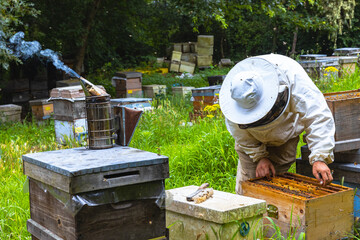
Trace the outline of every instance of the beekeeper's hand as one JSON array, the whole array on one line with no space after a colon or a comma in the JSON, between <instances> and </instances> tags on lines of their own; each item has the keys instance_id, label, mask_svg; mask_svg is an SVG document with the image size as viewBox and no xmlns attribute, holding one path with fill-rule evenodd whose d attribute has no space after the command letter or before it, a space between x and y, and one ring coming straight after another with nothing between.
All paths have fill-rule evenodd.
<instances>
[{"instance_id":1,"label":"beekeeper's hand","mask_svg":"<svg viewBox=\"0 0 360 240\"><path fill-rule=\"evenodd\" d=\"M330 183L333 179L331 172L327 164L321 161L318 161L314 162L312 170L313 170L313 174L318 181L324 186Z\"/></svg>"},{"instance_id":2,"label":"beekeeper's hand","mask_svg":"<svg viewBox=\"0 0 360 240\"><path fill-rule=\"evenodd\" d=\"M273 165L270 160L266 158L262 158L258 163L256 169L256 177L265 177L275 176L275 169Z\"/></svg>"}]
</instances>

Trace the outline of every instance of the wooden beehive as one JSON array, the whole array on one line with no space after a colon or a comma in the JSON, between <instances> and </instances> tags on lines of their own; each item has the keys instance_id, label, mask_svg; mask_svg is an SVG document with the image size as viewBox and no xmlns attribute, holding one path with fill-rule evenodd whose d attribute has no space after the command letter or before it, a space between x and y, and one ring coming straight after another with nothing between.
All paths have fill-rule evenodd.
<instances>
[{"instance_id":1,"label":"wooden beehive","mask_svg":"<svg viewBox=\"0 0 360 240\"><path fill-rule=\"evenodd\" d=\"M113 78L112 77L112 82L114 82L116 91L116 97L122 98L133 97L142 97L142 73L140 72L117 72Z\"/></svg>"},{"instance_id":2,"label":"wooden beehive","mask_svg":"<svg viewBox=\"0 0 360 240\"><path fill-rule=\"evenodd\" d=\"M157 238L165 235L166 229L165 223L164 194L164 179L168 177L168 161L167 157L133 148L117 146L109 149L93 150L78 148L30 154L23 155L24 173L29 177L30 209L31 219L27 221L28 231L32 234L33 239L46 240L52 239L65 240L77 240L81 239L108 240L123 239L132 240Z\"/></svg>"},{"instance_id":3,"label":"wooden beehive","mask_svg":"<svg viewBox=\"0 0 360 240\"><path fill-rule=\"evenodd\" d=\"M197 38L197 46L204 47L212 47L214 44L214 36L212 35L198 35Z\"/></svg>"},{"instance_id":4,"label":"wooden beehive","mask_svg":"<svg viewBox=\"0 0 360 240\"><path fill-rule=\"evenodd\" d=\"M197 204L186 200L186 196L197 190L198 186L187 186L166 191L166 220L169 227L169 237L173 240L199 240L212 239L255 240L254 234L261 232L263 224L262 218L266 205L265 201L257 199L215 190L212 197L201 203ZM247 234L240 235L239 230L239 223L249 227Z\"/></svg>"},{"instance_id":5,"label":"wooden beehive","mask_svg":"<svg viewBox=\"0 0 360 240\"><path fill-rule=\"evenodd\" d=\"M296 237L303 231L307 240L325 239L329 240L334 239L340 239L352 233L352 229L354 221L353 213L354 199L354 193L353 189L339 185L331 184L325 187L319 184L316 179L296 174L289 173L285 173L269 179L263 178L259 178L246 181L242 183L243 195L265 200L267 204L268 215L281 230L283 236L287 236L290 231L295 232ZM270 238L273 232L270 228L267 234Z\"/></svg>"},{"instance_id":6,"label":"wooden beehive","mask_svg":"<svg viewBox=\"0 0 360 240\"><path fill-rule=\"evenodd\" d=\"M192 89L193 104L193 108L195 112L198 111L202 111L205 107L209 105L213 105L218 103L219 93L221 86L222 85L216 85L214 86L204 87Z\"/></svg>"},{"instance_id":7,"label":"wooden beehive","mask_svg":"<svg viewBox=\"0 0 360 240\"><path fill-rule=\"evenodd\" d=\"M343 152L344 153L339 153L335 155L335 159L333 163L329 165L329 166L332 171L333 179L333 183L340 184L349 187L353 188L355 192L354 201L354 217L360 218L360 197L359 193L360 185L360 174L359 176L360 169L360 165L358 162L359 156L357 156L354 162L340 162L338 158L344 158L349 155L351 160L351 154ZM311 177L313 176L312 167L309 163L307 156L301 156L301 158L296 159L296 173ZM358 155L360 153L357 151Z\"/></svg>"},{"instance_id":8,"label":"wooden beehive","mask_svg":"<svg viewBox=\"0 0 360 240\"><path fill-rule=\"evenodd\" d=\"M146 98L154 98L158 96L165 96L166 94L166 85L160 85L154 84L152 85L145 85L143 86L144 96Z\"/></svg>"},{"instance_id":9,"label":"wooden beehive","mask_svg":"<svg viewBox=\"0 0 360 240\"><path fill-rule=\"evenodd\" d=\"M179 72L180 66L180 62L175 61L171 61L169 69L170 72Z\"/></svg>"},{"instance_id":10,"label":"wooden beehive","mask_svg":"<svg viewBox=\"0 0 360 240\"><path fill-rule=\"evenodd\" d=\"M197 57L197 66L200 67L211 66L212 64L212 55L203 56L199 55Z\"/></svg>"},{"instance_id":11,"label":"wooden beehive","mask_svg":"<svg viewBox=\"0 0 360 240\"><path fill-rule=\"evenodd\" d=\"M18 105L12 104L7 104L3 105L0 105L0 122L4 122L8 121L13 122L20 122L21 120L21 115L22 107Z\"/></svg>"},{"instance_id":12,"label":"wooden beehive","mask_svg":"<svg viewBox=\"0 0 360 240\"><path fill-rule=\"evenodd\" d=\"M194 87L188 86L174 86L176 87L172 87L172 92L174 95L178 95L182 96L182 97L192 93L192 89L194 89Z\"/></svg>"},{"instance_id":13,"label":"wooden beehive","mask_svg":"<svg viewBox=\"0 0 360 240\"><path fill-rule=\"evenodd\" d=\"M182 73L185 72L192 74L194 73L195 67L195 63L188 62L182 61L181 60L179 71L180 72Z\"/></svg>"},{"instance_id":14,"label":"wooden beehive","mask_svg":"<svg viewBox=\"0 0 360 240\"><path fill-rule=\"evenodd\" d=\"M181 61L181 57L182 53L181 51L173 51L172 54L171 61L175 61L179 62Z\"/></svg>"},{"instance_id":15,"label":"wooden beehive","mask_svg":"<svg viewBox=\"0 0 360 240\"><path fill-rule=\"evenodd\" d=\"M33 116L38 120L42 120L50 118L52 113L54 112L53 105L54 104L50 101L49 103L48 99L41 99L37 100L33 100L29 101L29 105L30 104Z\"/></svg>"},{"instance_id":16,"label":"wooden beehive","mask_svg":"<svg viewBox=\"0 0 360 240\"><path fill-rule=\"evenodd\" d=\"M329 107L333 115L335 123L336 130L335 135L336 147L336 151L346 151L360 148L360 128L358 127L360 124L360 90L352 90L350 91L346 91L329 93L325 93L324 96Z\"/></svg>"},{"instance_id":17,"label":"wooden beehive","mask_svg":"<svg viewBox=\"0 0 360 240\"><path fill-rule=\"evenodd\" d=\"M358 64L358 57L356 56L344 56L339 58L340 70L340 76L342 76L344 74L350 74L354 73Z\"/></svg>"}]
</instances>

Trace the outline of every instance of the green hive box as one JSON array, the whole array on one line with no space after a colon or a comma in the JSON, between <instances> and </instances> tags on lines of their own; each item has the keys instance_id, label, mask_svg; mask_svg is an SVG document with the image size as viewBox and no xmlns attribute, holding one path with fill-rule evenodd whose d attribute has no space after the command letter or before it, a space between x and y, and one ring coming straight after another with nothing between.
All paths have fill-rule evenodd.
<instances>
[{"instance_id":1,"label":"green hive box","mask_svg":"<svg viewBox=\"0 0 360 240\"><path fill-rule=\"evenodd\" d=\"M266 209L266 201L257 199L215 190L213 196L204 202L197 204L186 200L186 196L197 190L198 186L187 186L181 188L166 190L166 224L169 229L170 240L194 240L217 239L232 239L237 240L242 239L250 240L254 239L254 235L261 236L263 224L262 216ZM243 237L239 231L239 226L245 226L249 231L242 231Z\"/></svg>"}]
</instances>

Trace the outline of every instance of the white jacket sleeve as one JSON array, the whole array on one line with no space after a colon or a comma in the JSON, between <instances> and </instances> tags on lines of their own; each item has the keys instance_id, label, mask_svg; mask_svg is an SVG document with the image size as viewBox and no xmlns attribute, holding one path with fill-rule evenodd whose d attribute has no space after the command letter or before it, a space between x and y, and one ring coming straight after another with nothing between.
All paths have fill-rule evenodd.
<instances>
[{"instance_id":1,"label":"white jacket sleeve","mask_svg":"<svg viewBox=\"0 0 360 240\"><path fill-rule=\"evenodd\" d=\"M266 149L266 145L262 143L253 137L247 130L239 128L238 124L234 123L227 119L225 119L226 126L228 130L235 140L236 147L235 148L245 153L250 156L251 160L252 158L254 162L257 162L263 158L268 156L269 154Z\"/></svg>"},{"instance_id":2,"label":"white jacket sleeve","mask_svg":"<svg viewBox=\"0 0 360 240\"><path fill-rule=\"evenodd\" d=\"M302 79L297 82L292 95L293 99L292 104L299 116L300 117L299 122L303 124L307 135L306 140L311 153L309 157L309 161L311 165L317 161L322 161L328 164L334 161L333 150L335 143L334 139L335 131L335 123L331 112L322 93L320 91L310 79ZM294 76L300 78L304 76Z\"/></svg>"}]
</instances>

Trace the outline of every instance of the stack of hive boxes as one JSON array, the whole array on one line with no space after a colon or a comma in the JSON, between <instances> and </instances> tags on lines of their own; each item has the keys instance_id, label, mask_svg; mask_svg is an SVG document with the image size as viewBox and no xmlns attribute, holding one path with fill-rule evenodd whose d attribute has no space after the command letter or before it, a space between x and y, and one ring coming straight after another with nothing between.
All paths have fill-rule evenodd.
<instances>
[{"instance_id":1,"label":"stack of hive boxes","mask_svg":"<svg viewBox=\"0 0 360 240\"><path fill-rule=\"evenodd\" d=\"M354 188L360 188L360 179L359 175L360 169L360 128L358 127L360 123L360 90L351 90L353 91L348 91L329 93L324 94L326 100L335 120L335 125L336 129L335 136L334 163L330 164L329 167L333 171L334 183L342 183L346 186ZM301 159L297 159L296 164L297 172L304 175L312 176L312 169L309 163L309 159L310 151L306 145L301 148ZM360 202L359 195L356 193L354 201L354 217L360 217Z\"/></svg>"},{"instance_id":2,"label":"stack of hive boxes","mask_svg":"<svg viewBox=\"0 0 360 240\"><path fill-rule=\"evenodd\" d=\"M69 139L75 139L80 140L82 136L86 135L86 118L85 99L85 95L81 86L73 86L57 88L52 89L50 93L50 100L53 104L54 115L53 116L54 120L56 141L61 144L66 142Z\"/></svg>"},{"instance_id":3,"label":"stack of hive boxes","mask_svg":"<svg viewBox=\"0 0 360 240\"><path fill-rule=\"evenodd\" d=\"M174 46L174 50L172 53L172 55L170 67L170 71L177 72L187 72L193 74L194 70L195 70L196 62L195 43L188 42L186 43L175 43Z\"/></svg>"},{"instance_id":4,"label":"stack of hive boxes","mask_svg":"<svg viewBox=\"0 0 360 240\"><path fill-rule=\"evenodd\" d=\"M135 97L141 97L143 96L142 87L142 73L140 72L117 72L113 78L112 79L113 85L115 86L116 90L116 97L122 98Z\"/></svg>"},{"instance_id":5,"label":"stack of hive boxes","mask_svg":"<svg viewBox=\"0 0 360 240\"><path fill-rule=\"evenodd\" d=\"M197 46L197 50L196 48L197 54L197 65L199 68L203 68L210 67L212 64L213 49L214 43L214 36L212 35L198 35Z\"/></svg>"}]
</instances>

